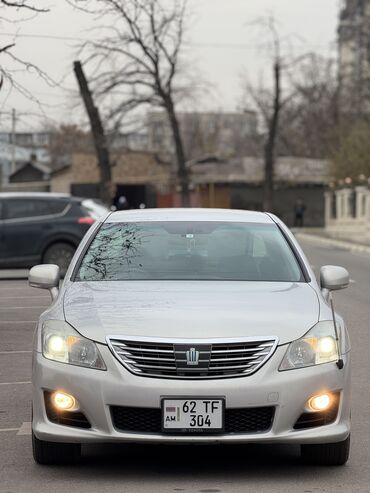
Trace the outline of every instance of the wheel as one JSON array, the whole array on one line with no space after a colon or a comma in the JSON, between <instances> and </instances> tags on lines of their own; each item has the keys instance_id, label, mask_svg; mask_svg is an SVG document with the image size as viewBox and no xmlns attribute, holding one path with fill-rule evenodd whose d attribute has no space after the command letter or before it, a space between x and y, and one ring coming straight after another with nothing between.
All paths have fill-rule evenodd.
<instances>
[{"instance_id":1,"label":"wheel","mask_svg":"<svg viewBox=\"0 0 370 493\"><path fill-rule=\"evenodd\" d=\"M341 442L323 444L301 445L301 457L306 463L327 466L340 466L345 464L349 458L350 450L350 435L347 439Z\"/></svg>"},{"instance_id":2,"label":"wheel","mask_svg":"<svg viewBox=\"0 0 370 493\"><path fill-rule=\"evenodd\" d=\"M32 446L34 459L38 464L47 465L70 464L77 463L81 456L81 444L71 443L58 443L39 440L32 432Z\"/></svg>"},{"instance_id":3,"label":"wheel","mask_svg":"<svg viewBox=\"0 0 370 493\"><path fill-rule=\"evenodd\" d=\"M65 275L69 265L75 252L75 247L68 243L58 242L48 247L44 254L43 259L43 263L51 264L55 264L59 266L61 274L61 277Z\"/></svg>"}]
</instances>

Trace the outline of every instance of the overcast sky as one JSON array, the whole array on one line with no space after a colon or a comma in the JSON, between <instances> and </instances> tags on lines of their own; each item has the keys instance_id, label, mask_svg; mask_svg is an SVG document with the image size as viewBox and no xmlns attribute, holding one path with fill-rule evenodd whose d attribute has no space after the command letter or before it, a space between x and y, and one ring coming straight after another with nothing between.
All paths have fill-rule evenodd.
<instances>
[{"instance_id":1,"label":"overcast sky","mask_svg":"<svg viewBox=\"0 0 370 493\"><path fill-rule=\"evenodd\" d=\"M192 15L188 35L190 43L186 48L186 55L191 61L195 71L199 71L200 77L211 82L213 88L212 96L203 98L203 108L222 110L236 110L241 99L241 73L247 73L251 81L262 75L268 81L268 53L260 48L261 33L250 27L249 23L258 17L272 13L278 20L280 32L291 39L297 53L313 50L325 54L335 55L339 0L190 0ZM78 107L78 99L73 99L76 88L71 72L77 43L71 39L48 39L47 36L70 38L87 38L87 30L93 21L90 17L75 11L63 0L44 0L50 7L50 12L16 25L1 22L1 44L10 40L3 34L17 31L19 35L14 53L38 66L54 80L62 83L64 89L50 87L31 73L17 77L44 104L43 111L53 123L80 122L83 114ZM6 86L0 93L0 131L10 129L9 115L12 108L16 108L18 116L17 126L19 130L39 129L46 119L40 117L42 110L15 92L9 93Z\"/></svg>"}]
</instances>

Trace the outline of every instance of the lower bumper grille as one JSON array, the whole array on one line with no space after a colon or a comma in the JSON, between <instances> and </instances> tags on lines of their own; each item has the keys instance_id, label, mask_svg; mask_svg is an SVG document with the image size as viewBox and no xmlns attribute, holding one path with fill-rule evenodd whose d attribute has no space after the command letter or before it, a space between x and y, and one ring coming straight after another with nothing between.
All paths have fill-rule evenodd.
<instances>
[{"instance_id":1,"label":"lower bumper grille","mask_svg":"<svg viewBox=\"0 0 370 493\"><path fill-rule=\"evenodd\" d=\"M111 414L114 427L119 431L133 433L162 434L161 419L161 409L155 408L145 408L131 407L111 406ZM237 434L258 433L267 432L272 426L275 410L273 406L265 406L267 407L227 409L225 411L225 431L221 434ZM205 432L198 432L203 435L208 434ZM180 436L186 433L179 432ZM197 432L188 433L193 435Z\"/></svg>"}]
</instances>

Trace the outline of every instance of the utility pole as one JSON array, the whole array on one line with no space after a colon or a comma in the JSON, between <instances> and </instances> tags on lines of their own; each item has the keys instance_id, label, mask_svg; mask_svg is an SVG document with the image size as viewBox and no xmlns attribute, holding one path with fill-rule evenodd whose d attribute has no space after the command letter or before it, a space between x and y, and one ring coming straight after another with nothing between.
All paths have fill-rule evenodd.
<instances>
[{"instance_id":1,"label":"utility pole","mask_svg":"<svg viewBox=\"0 0 370 493\"><path fill-rule=\"evenodd\" d=\"M12 119L11 140L11 168L10 172L11 174L15 172L16 170L15 148L15 143L16 123L16 111L13 107L12 112Z\"/></svg>"},{"instance_id":2,"label":"utility pole","mask_svg":"<svg viewBox=\"0 0 370 493\"><path fill-rule=\"evenodd\" d=\"M100 172L100 198L108 205L110 205L111 199L111 172L109 151L106 137L98 108L94 105L93 97L90 89L80 61L74 61L74 70L77 81L79 85L81 96L83 100L89 119Z\"/></svg>"},{"instance_id":3,"label":"utility pole","mask_svg":"<svg viewBox=\"0 0 370 493\"><path fill-rule=\"evenodd\" d=\"M269 121L267 138L264 150L264 164L265 168L264 189L264 210L268 212L273 210L274 177L275 159L275 149L279 123L279 119L281 107L281 63L279 58L277 57L274 63L273 71L274 75L274 91L273 112Z\"/></svg>"}]
</instances>

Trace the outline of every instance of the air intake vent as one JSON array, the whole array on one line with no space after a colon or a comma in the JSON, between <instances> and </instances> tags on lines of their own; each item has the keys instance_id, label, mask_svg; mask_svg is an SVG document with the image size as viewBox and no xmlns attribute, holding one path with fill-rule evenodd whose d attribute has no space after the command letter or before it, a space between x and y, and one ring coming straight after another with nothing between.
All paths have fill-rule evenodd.
<instances>
[{"instance_id":1,"label":"air intake vent","mask_svg":"<svg viewBox=\"0 0 370 493\"><path fill-rule=\"evenodd\" d=\"M129 433L163 434L161 426L161 410L156 408L144 408L132 407L110 406L111 414L114 427L119 431ZM260 433L265 433L271 429L276 408L267 406L265 407L225 409L225 428L223 434L237 434ZM203 431L198 432L205 436L207 433ZM180 436L187 432L179 432Z\"/></svg>"}]
</instances>

